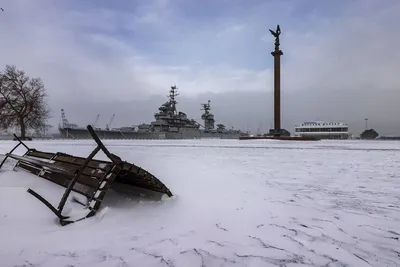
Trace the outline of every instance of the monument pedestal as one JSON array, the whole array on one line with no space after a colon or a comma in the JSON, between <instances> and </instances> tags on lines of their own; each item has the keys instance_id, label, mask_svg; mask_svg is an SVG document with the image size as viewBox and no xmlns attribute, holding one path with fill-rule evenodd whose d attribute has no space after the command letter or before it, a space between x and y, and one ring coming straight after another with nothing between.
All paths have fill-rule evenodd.
<instances>
[{"instance_id":1,"label":"monument pedestal","mask_svg":"<svg viewBox=\"0 0 400 267\"><path fill-rule=\"evenodd\" d=\"M282 136L290 136L290 132L285 129L277 129L279 130L274 129L270 129L268 134L266 135L271 136L277 137Z\"/></svg>"}]
</instances>

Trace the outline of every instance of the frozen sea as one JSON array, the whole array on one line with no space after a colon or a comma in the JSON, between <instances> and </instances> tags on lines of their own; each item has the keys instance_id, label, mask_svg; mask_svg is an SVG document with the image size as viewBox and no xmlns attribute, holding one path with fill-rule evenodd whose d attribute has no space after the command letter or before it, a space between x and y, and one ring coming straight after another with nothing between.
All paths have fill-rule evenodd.
<instances>
[{"instance_id":1,"label":"frozen sea","mask_svg":"<svg viewBox=\"0 0 400 267\"><path fill-rule=\"evenodd\" d=\"M288 266L358 266L400 266L400 141L363 141L357 140L305 142L254 140L241 141L237 140L125 141L108 140L104 142L111 152L148 170L170 188L175 197L161 201L141 200L122 196L110 191L103 202L103 209L99 215L72 225L61 227L52 213L40 202L25 191L32 188L56 205L65 189L24 171L13 171L14 160L8 159L0 174L0 266L70 267L95 266L113 267L120 266L172 266L177 267L208 266ZM64 140L26 142L29 146L41 150L87 156L95 146L92 140L69 141ZM0 141L0 154L7 153L16 143L12 141ZM75 204L67 203L68 210L82 209ZM21 147L16 154L25 153ZM97 158L106 158L101 153Z\"/></svg>"}]
</instances>

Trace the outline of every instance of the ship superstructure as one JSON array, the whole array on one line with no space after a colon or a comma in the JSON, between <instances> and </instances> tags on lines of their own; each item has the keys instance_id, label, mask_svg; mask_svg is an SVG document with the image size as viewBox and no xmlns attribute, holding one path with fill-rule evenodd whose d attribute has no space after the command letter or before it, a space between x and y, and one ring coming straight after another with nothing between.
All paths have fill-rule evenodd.
<instances>
[{"instance_id":1,"label":"ship superstructure","mask_svg":"<svg viewBox=\"0 0 400 267\"><path fill-rule=\"evenodd\" d=\"M93 127L101 138L106 139L187 139L208 138L231 139L237 139L239 136L248 135L239 130L231 129L226 129L225 125L221 124L217 124L217 129L215 129L215 121L214 116L211 112L210 99L207 104L202 104L202 109L204 112L201 117L204 122L204 126L200 124L193 119L191 119L183 112L177 110L177 102L176 98L178 95L177 88L174 84L170 89L167 101L158 108L158 112L154 114L155 121L153 121L149 124L144 123L136 126L123 127L110 129L110 125L115 115L114 113L111 121L104 129L97 127ZM63 138L71 138L82 139L91 138L86 129L75 124L70 124L66 118L64 110L62 110L62 122L59 126L59 132Z\"/></svg>"},{"instance_id":2,"label":"ship superstructure","mask_svg":"<svg viewBox=\"0 0 400 267\"><path fill-rule=\"evenodd\" d=\"M154 114L155 120L154 122L151 122L149 129L155 132L178 132L181 130L185 129L186 131L190 131L190 129L198 130L201 126L194 120L188 118L184 112L177 111L176 105L177 103L176 98L179 94L177 92L177 86L171 86L169 97L168 101L159 107L159 112Z\"/></svg>"}]
</instances>

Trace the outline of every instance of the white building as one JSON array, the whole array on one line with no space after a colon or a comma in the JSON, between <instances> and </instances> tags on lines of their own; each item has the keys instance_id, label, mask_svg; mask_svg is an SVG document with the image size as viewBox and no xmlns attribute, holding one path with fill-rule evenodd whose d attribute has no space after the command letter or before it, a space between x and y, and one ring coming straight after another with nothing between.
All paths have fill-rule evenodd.
<instances>
[{"instance_id":1,"label":"white building","mask_svg":"<svg viewBox=\"0 0 400 267\"><path fill-rule=\"evenodd\" d=\"M318 121L314 122L304 122L303 124L295 126L295 136L302 136L313 137L321 139L348 139L349 137L348 125L343 123L335 122L331 122Z\"/></svg>"}]
</instances>

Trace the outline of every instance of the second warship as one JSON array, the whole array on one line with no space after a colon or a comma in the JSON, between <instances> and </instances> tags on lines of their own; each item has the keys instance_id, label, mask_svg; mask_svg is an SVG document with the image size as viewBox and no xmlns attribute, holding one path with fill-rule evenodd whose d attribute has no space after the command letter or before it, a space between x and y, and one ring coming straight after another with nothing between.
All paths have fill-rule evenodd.
<instances>
[{"instance_id":1,"label":"second warship","mask_svg":"<svg viewBox=\"0 0 400 267\"><path fill-rule=\"evenodd\" d=\"M141 124L136 127L133 126L109 129L109 125L105 128L95 128L96 134L103 139L195 139L206 138L229 139L237 139L241 136L246 136L247 134L239 130L231 129L226 129L225 125L221 124L217 124L215 129L215 121L214 116L210 111L211 109L210 102L201 105L204 112L201 117L204 122L204 126L192 119L189 119L185 113L177 110L176 105L177 104L176 97L178 95L176 86L171 86L170 93L168 97L168 101L161 105L158 112L154 114L155 120L149 124ZM65 115L64 110L61 110L62 114L62 121L58 128L62 138L73 139L89 139L90 135L86 128L68 122Z\"/></svg>"}]
</instances>

